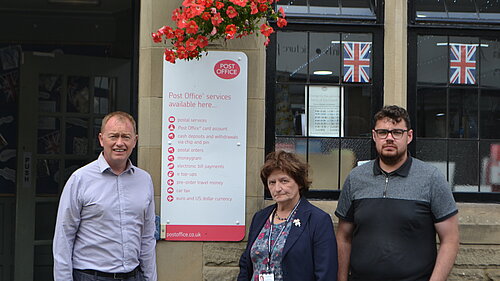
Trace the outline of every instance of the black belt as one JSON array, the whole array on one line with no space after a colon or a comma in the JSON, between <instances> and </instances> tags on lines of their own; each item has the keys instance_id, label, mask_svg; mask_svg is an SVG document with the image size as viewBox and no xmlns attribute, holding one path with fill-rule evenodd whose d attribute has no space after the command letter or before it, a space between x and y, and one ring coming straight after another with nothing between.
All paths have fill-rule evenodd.
<instances>
[{"instance_id":1,"label":"black belt","mask_svg":"<svg viewBox=\"0 0 500 281\"><path fill-rule=\"evenodd\" d=\"M121 280L119 279L125 279L133 277L135 277L137 273L140 269L140 266L137 266L133 271L126 273L108 273L95 270L85 269L86 270L75 269L75 270L88 274L101 277L104 277Z\"/></svg>"}]
</instances>

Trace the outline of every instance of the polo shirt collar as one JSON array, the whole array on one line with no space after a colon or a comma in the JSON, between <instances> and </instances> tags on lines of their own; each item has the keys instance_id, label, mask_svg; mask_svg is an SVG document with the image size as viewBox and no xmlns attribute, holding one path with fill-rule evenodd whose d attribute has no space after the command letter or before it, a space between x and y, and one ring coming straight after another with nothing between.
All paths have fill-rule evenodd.
<instances>
[{"instance_id":1,"label":"polo shirt collar","mask_svg":"<svg viewBox=\"0 0 500 281\"><path fill-rule=\"evenodd\" d=\"M375 159L373 167L373 171L374 175L377 175L384 174L388 176L397 175L403 177L407 177L409 173L411 166L412 162L412 158L409 152L408 151L408 156L406 161L396 170L390 173L388 173L384 171L380 168L380 161L379 156Z\"/></svg>"},{"instance_id":2,"label":"polo shirt collar","mask_svg":"<svg viewBox=\"0 0 500 281\"><path fill-rule=\"evenodd\" d=\"M109 169L111 172L111 168L110 166L104 157L102 152L101 152L97 160L99 168L99 171L102 173ZM135 170L135 167L131 162L128 158L127 167L123 173L127 173L129 172L133 174Z\"/></svg>"}]
</instances>

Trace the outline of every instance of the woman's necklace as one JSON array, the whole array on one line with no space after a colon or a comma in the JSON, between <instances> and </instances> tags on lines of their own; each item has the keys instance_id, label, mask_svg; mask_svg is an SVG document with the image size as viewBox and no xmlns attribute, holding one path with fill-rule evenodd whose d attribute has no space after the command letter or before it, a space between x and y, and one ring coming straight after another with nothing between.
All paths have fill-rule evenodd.
<instances>
[{"instance_id":1,"label":"woman's necklace","mask_svg":"<svg viewBox=\"0 0 500 281\"><path fill-rule=\"evenodd\" d=\"M282 221L286 221L287 220L289 216L288 216L284 218L280 217L277 213L277 210L275 210L275 215L278 220Z\"/></svg>"}]
</instances>

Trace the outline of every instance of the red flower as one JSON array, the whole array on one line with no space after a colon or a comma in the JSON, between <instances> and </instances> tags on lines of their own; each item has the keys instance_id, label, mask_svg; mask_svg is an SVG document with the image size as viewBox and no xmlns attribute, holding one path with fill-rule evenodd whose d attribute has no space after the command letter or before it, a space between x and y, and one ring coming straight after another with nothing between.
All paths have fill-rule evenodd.
<instances>
[{"instance_id":1,"label":"red flower","mask_svg":"<svg viewBox=\"0 0 500 281\"><path fill-rule=\"evenodd\" d=\"M187 8L185 12L186 16L187 19L191 19L202 14L205 8L204 6L200 5L191 5L191 6Z\"/></svg>"},{"instance_id":2,"label":"red flower","mask_svg":"<svg viewBox=\"0 0 500 281\"><path fill-rule=\"evenodd\" d=\"M193 34L197 32L199 27L198 26L194 20L191 20L186 27L186 33L189 34Z\"/></svg>"},{"instance_id":3,"label":"red flower","mask_svg":"<svg viewBox=\"0 0 500 281\"><path fill-rule=\"evenodd\" d=\"M231 2L236 5L243 7L245 7L248 1L249 0L228 0Z\"/></svg>"},{"instance_id":4,"label":"red flower","mask_svg":"<svg viewBox=\"0 0 500 281\"><path fill-rule=\"evenodd\" d=\"M182 29L187 27L188 23L188 20L183 18L181 19L179 19L176 24L177 24L177 27Z\"/></svg>"},{"instance_id":5,"label":"red flower","mask_svg":"<svg viewBox=\"0 0 500 281\"><path fill-rule=\"evenodd\" d=\"M274 29L270 26L266 24L262 24L260 27L260 30L263 35L267 37L269 37L274 31Z\"/></svg>"},{"instance_id":6,"label":"red flower","mask_svg":"<svg viewBox=\"0 0 500 281\"><path fill-rule=\"evenodd\" d=\"M225 31L226 35L226 38L229 39L233 39L235 34L236 34L237 30L237 28L235 24L231 24L227 26Z\"/></svg>"},{"instance_id":7,"label":"red flower","mask_svg":"<svg viewBox=\"0 0 500 281\"><path fill-rule=\"evenodd\" d=\"M171 27L167 26L164 26L158 30L158 32L166 36L167 39L170 39L174 37L173 29Z\"/></svg>"},{"instance_id":8,"label":"red flower","mask_svg":"<svg viewBox=\"0 0 500 281\"><path fill-rule=\"evenodd\" d=\"M152 37L154 42L157 43L161 43L162 41L162 34L158 32L159 33L152 33Z\"/></svg>"},{"instance_id":9,"label":"red flower","mask_svg":"<svg viewBox=\"0 0 500 281\"><path fill-rule=\"evenodd\" d=\"M220 14L221 13L217 13L213 15L211 21L213 25L213 26L217 27L218 26L222 23L223 19Z\"/></svg>"},{"instance_id":10,"label":"red flower","mask_svg":"<svg viewBox=\"0 0 500 281\"><path fill-rule=\"evenodd\" d=\"M196 5L196 0L184 0L182 4L182 6L187 7L191 6L192 5Z\"/></svg>"},{"instance_id":11,"label":"red flower","mask_svg":"<svg viewBox=\"0 0 500 281\"><path fill-rule=\"evenodd\" d=\"M196 41L194 38L189 38L186 42L185 46L187 51L191 51L195 50L198 45L197 39Z\"/></svg>"},{"instance_id":12,"label":"red flower","mask_svg":"<svg viewBox=\"0 0 500 281\"><path fill-rule=\"evenodd\" d=\"M201 17L204 21L208 21L211 17L209 12L204 12Z\"/></svg>"},{"instance_id":13,"label":"red flower","mask_svg":"<svg viewBox=\"0 0 500 281\"><path fill-rule=\"evenodd\" d=\"M258 11L257 4L255 2L251 2L250 4L251 10L251 14L253 15L257 13L258 13Z\"/></svg>"},{"instance_id":14,"label":"red flower","mask_svg":"<svg viewBox=\"0 0 500 281\"><path fill-rule=\"evenodd\" d=\"M172 20L174 21L178 21L180 18L181 14L181 10L179 8L175 9L172 13Z\"/></svg>"},{"instance_id":15,"label":"red flower","mask_svg":"<svg viewBox=\"0 0 500 281\"><path fill-rule=\"evenodd\" d=\"M176 57L176 53L173 50L165 49L164 56L165 54L165 60L171 63L175 64Z\"/></svg>"},{"instance_id":16,"label":"red flower","mask_svg":"<svg viewBox=\"0 0 500 281\"><path fill-rule=\"evenodd\" d=\"M283 27L287 25L287 21L283 18L278 18L277 23L278 27L282 28Z\"/></svg>"},{"instance_id":17,"label":"red flower","mask_svg":"<svg viewBox=\"0 0 500 281\"><path fill-rule=\"evenodd\" d=\"M260 4L258 7L258 9L260 12L264 12L267 11L268 7L266 4Z\"/></svg>"},{"instance_id":18,"label":"red flower","mask_svg":"<svg viewBox=\"0 0 500 281\"><path fill-rule=\"evenodd\" d=\"M177 48L177 57L180 59L186 59L188 57L188 53L185 47L181 47Z\"/></svg>"},{"instance_id":19,"label":"red flower","mask_svg":"<svg viewBox=\"0 0 500 281\"><path fill-rule=\"evenodd\" d=\"M233 6L229 6L226 11L226 15L227 14L229 18L233 18L237 16L238 16L238 12L236 10Z\"/></svg>"},{"instance_id":20,"label":"red flower","mask_svg":"<svg viewBox=\"0 0 500 281\"><path fill-rule=\"evenodd\" d=\"M217 1L216 4L216 9L219 10L223 8L224 7L224 3Z\"/></svg>"},{"instance_id":21,"label":"red flower","mask_svg":"<svg viewBox=\"0 0 500 281\"><path fill-rule=\"evenodd\" d=\"M198 46L201 48L203 48L207 46L208 45L208 41L207 37L200 35L199 34L197 38L198 44Z\"/></svg>"},{"instance_id":22,"label":"red flower","mask_svg":"<svg viewBox=\"0 0 500 281\"><path fill-rule=\"evenodd\" d=\"M195 58L199 56L199 52L198 50L194 50L190 52L189 51L188 56L191 58Z\"/></svg>"},{"instance_id":23,"label":"red flower","mask_svg":"<svg viewBox=\"0 0 500 281\"><path fill-rule=\"evenodd\" d=\"M185 34L183 29L178 28L178 30L177 28L174 32L175 37L179 40L177 41L183 41L184 37L184 33Z\"/></svg>"},{"instance_id":24,"label":"red flower","mask_svg":"<svg viewBox=\"0 0 500 281\"><path fill-rule=\"evenodd\" d=\"M271 42L270 41L269 37L266 37L266 41L264 43L265 46L269 46L267 45Z\"/></svg>"},{"instance_id":25,"label":"red flower","mask_svg":"<svg viewBox=\"0 0 500 281\"><path fill-rule=\"evenodd\" d=\"M265 235L265 233L260 233L257 239L263 239Z\"/></svg>"},{"instance_id":26,"label":"red flower","mask_svg":"<svg viewBox=\"0 0 500 281\"><path fill-rule=\"evenodd\" d=\"M281 17L285 18L285 13L283 7L280 7L279 10L278 10L281 15Z\"/></svg>"},{"instance_id":27,"label":"red flower","mask_svg":"<svg viewBox=\"0 0 500 281\"><path fill-rule=\"evenodd\" d=\"M209 8L210 7L213 5L214 0L206 0L205 3L205 7Z\"/></svg>"}]
</instances>

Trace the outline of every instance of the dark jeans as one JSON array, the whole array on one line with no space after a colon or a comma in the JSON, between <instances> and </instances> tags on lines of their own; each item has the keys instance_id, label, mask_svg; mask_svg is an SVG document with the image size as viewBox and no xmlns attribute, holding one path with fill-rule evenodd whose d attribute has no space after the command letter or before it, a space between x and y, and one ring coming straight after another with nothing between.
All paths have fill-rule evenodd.
<instances>
[{"instance_id":1,"label":"dark jeans","mask_svg":"<svg viewBox=\"0 0 500 281\"><path fill-rule=\"evenodd\" d=\"M134 276L136 277L132 277L125 279L115 279L107 277L102 277L89 274L77 270L73 270L73 281L116 281L120 280L125 281L143 281L145 280L142 272L140 271Z\"/></svg>"}]
</instances>

